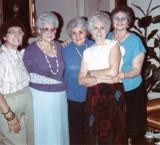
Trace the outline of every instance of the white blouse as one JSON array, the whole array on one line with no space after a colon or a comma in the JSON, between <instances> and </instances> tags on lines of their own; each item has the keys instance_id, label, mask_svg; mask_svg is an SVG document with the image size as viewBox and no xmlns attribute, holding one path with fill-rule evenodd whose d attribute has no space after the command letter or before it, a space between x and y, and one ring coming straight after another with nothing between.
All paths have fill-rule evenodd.
<instances>
[{"instance_id":1,"label":"white blouse","mask_svg":"<svg viewBox=\"0 0 160 145\"><path fill-rule=\"evenodd\" d=\"M29 79L29 74L27 72L22 60L21 55L20 55L18 50L8 49L7 49L3 44L0 49L0 93L2 94L6 94L13 93L29 85L30 77Z\"/></svg>"},{"instance_id":2,"label":"white blouse","mask_svg":"<svg viewBox=\"0 0 160 145\"><path fill-rule=\"evenodd\" d=\"M109 68L109 57L111 49L116 43L119 43L116 41L106 39L103 45L93 45L85 50L83 54L84 59L88 66L88 69L89 71L94 70L98 70L105 69Z\"/></svg>"}]
</instances>

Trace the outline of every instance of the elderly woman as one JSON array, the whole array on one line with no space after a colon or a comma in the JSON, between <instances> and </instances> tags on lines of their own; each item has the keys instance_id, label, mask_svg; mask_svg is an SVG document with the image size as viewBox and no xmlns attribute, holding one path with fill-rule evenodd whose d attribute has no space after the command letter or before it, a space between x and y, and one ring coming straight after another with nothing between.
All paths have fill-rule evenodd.
<instances>
[{"instance_id":1,"label":"elderly woman","mask_svg":"<svg viewBox=\"0 0 160 145\"><path fill-rule=\"evenodd\" d=\"M146 51L143 44L141 40L135 33L131 33L129 30L131 27L134 21L134 14L131 8L127 7L120 7L114 9L111 14L113 27L113 32L109 33L107 38L119 41L120 45L120 47L125 49L125 54L123 58L123 64L121 70L121 71L118 76L118 78L122 80L124 86L126 97L127 124L128 142L130 145L131 143L131 139L134 144L141 144L139 139L143 139L145 131L146 125L146 95L144 89L144 87L142 81L141 71L145 55L145 51Z\"/></svg>"},{"instance_id":2,"label":"elderly woman","mask_svg":"<svg viewBox=\"0 0 160 145\"><path fill-rule=\"evenodd\" d=\"M57 29L59 24L56 15L49 13L42 13L37 17L36 22L36 28L39 35L39 39L28 46L25 51L23 57L24 63L31 77L31 81L29 85L33 96L34 118L35 143L35 145L69 145L68 124L68 116L67 105L66 90L65 92L66 85L63 77L64 65L61 54L61 44L54 40L55 38Z\"/></svg>"},{"instance_id":3,"label":"elderly woman","mask_svg":"<svg viewBox=\"0 0 160 145\"><path fill-rule=\"evenodd\" d=\"M18 50L18 48L21 44L24 36L24 26L20 23L13 21L11 21L4 24L2 28L2 41L3 43L0 49L0 105L0 110L3 114L0 114L0 144L5 145L34 145L33 121L33 116L32 97L30 92L28 88L29 82L29 75L26 70L24 65L20 54Z\"/></svg>"},{"instance_id":4,"label":"elderly woman","mask_svg":"<svg viewBox=\"0 0 160 145\"><path fill-rule=\"evenodd\" d=\"M80 86L78 82L78 77L81 61L83 54L83 52L85 49L93 44L93 41L86 39L87 33L86 21L82 18L74 18L68 22L67 27L67 32L72 42L69 43L66 47L62 49L62 53L65 64L65 70L64 74L66 82L67 82L67 87L68 107L69 119L70 139L70 144L73 145L83 144L83 136L82 138L83 132L83 124L84 104L86 96L86 87Z\"/></svg>"},{"instance_id":5,"label":"elderly woman","mask_svg":"<svg viewBox=\"0 0 160 145\"><path fill-rule=\"evenodd\" d=\"M90 144L94 145L98 144L103 145L123 145L124 143L126 122L125 117L125 106L123 86L121 83L114 83L113 79L118 73L120 64L121 56L120 50L117 41L113 41L105 39L107 33L109 32L111 23L110 18L106 13L100 12L89 17L88 22L88 29L91 34L93 39L95 40L95 44L85 50L83 56L79 76L79 83L84 86L88 87L87 94L86 104L85 109L85 144Z\"/></svg>"}]
</instances>

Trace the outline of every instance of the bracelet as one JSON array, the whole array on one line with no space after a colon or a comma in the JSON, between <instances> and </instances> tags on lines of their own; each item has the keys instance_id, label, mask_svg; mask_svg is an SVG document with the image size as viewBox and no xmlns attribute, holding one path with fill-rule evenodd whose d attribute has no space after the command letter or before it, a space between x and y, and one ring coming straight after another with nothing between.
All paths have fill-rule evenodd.
<instances>
[{"instance_id":1,"label":"bracelet","mask_svg":"<svg viewBox=\"0 0 160 145\"><path fill-rule=\"evenodd\" d=\"M15 113L14 115L13 110L12 112L10 108L9 111L10 112L5 113L4 116L7 121L10 121L14 119L15 117Z\"/></svg>"},{"instance_id":2,"label":"bracelet","mask_svg":"<svg viewBox=\"0 0 160 145\"><path fill-rule=\"evenodd\" d=\"M9 112L7 112L9 113L3 116L6 118L10 118L13 114L13 112L11 111Z\"/></svg>"},{"instance_id":3,"label":"bracelet","mask_svg":"<svg viewBox=\"0 0 160 145\"><path fill-rule=\"evenodd\" d=\"M11 110L8 114L4 115L5 118L9 118L13 116L13 112Z\"/></svg>"},{"instance_id":4,"label":"bracelet","mask_svg":"<svg viewBox=\"0 0 160 145\"><path fill-rule=\"evenodd\" d=\"M15 118L15 114L12 112L13 113L11 117L10 118L6 118L7 121L11 121Z\"/></svg>"},{"instance_id":5,"label":"bracelet","mask_svg":"<svg viewBox=\"0 0 160 145\"><path fill-rule=\"evenodd\" d=\"M3 115L7 115L11 110L10 107L6 113L2 113Z\"/></svg>"}]
</instances>

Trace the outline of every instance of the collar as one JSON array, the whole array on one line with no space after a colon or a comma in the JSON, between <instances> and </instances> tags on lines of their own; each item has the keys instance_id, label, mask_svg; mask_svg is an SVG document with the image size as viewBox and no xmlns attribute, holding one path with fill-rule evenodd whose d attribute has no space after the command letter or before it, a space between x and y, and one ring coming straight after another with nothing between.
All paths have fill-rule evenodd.
<instances>
[{"instance_id":1,"label":"collar","mask_svg":"<svg viewBox=\"0 0 160 145\"><path fill-rule=\"evenodd\" d=\"M16 49L8 48L3 44L1 47L1 49L5 52L13 53L17 54L18 50Z\"/></svg>"}]
</instances>

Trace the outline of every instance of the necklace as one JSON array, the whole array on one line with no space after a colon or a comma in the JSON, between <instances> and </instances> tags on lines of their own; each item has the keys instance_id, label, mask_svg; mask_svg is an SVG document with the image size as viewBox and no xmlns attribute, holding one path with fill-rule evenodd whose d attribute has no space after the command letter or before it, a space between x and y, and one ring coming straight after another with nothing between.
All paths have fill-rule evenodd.
<instances>
[{"instance_id":1,"label":"necklace","mask_svg":"<svg viewBox=\"0 0 160 145\"><path fill-rule=\"evenodd\" d=\"M81 53L76 46L75 48L80 57L82 58L82 54ZM85 50L87 48L87 44L85 44Z\"/></svg>"},{"instance_id":2,"label":"necklace","mask_svg":"<svg viewBox=\"0 0 160 145\"><path fill-rule=\"evenodd\" d=\"M46 54L45 49L43 49L43 45L42 41L39 41L39 43L45 56L46 61L49 67L50 71L53 75L56 75L59 71L59 64L57 56L55 49L54 50L54 55L56 63L56 71L54 72L51 65L47 55ZM53 47L52 46L52 48L53 48Z\"/></svg>"}]
</instances>

